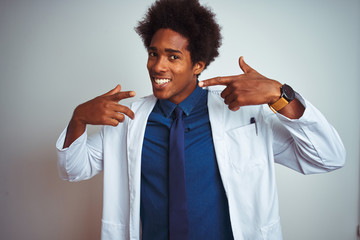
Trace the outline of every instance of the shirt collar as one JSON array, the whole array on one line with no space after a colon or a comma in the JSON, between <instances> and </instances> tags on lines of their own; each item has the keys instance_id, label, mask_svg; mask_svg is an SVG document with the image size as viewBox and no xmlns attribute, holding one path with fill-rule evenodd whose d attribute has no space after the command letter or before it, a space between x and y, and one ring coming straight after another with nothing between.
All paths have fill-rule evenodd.
<instances>
[{"instance_id":1,"label":"shirt collar","mask_svg":"<svg viewBox=\"0 0 360 240\"><path fill-rule=\"evenodd\" d=\"M206 96L207 91L201 88L197 85L194 91L185 99L180 103L177 105L166 99L159 99L159 105L164 114L166 118L169 118L176 107L178 106L183 110L186 115L187 116L188 116L197 104L202 97Z\"/></svg>"}]
</instances>

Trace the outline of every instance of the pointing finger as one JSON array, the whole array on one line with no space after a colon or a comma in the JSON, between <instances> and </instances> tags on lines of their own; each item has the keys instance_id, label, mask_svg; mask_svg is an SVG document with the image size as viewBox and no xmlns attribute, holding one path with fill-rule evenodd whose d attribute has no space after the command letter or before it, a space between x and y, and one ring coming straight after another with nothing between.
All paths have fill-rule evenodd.
<instances>
[{"instance_id":1,"label":"pointing finger","mask_svg":"<svg viewBox=\"0 0 360 240\"><path fill-rule=\"evenodd\" d=\"M128 98L133 97L135 96L135 92L133 91L125 91L123 92L119 92L114 94L110 96L110 99L116 101L120 101L120 100Z\"/></svg>"},{"instance_id":2,"label":"pointing finger","mask_svg":"<svg viewBox=\"0 0 360 240\"><path fill-rule=\"evenodd\" d=\"M213 86L218 85L223 85L227 86L228 84L232 82L235 76L228 76L224 77L218 77L205 80L199 82L199 87Z\"/></svg>"}]
</instances>

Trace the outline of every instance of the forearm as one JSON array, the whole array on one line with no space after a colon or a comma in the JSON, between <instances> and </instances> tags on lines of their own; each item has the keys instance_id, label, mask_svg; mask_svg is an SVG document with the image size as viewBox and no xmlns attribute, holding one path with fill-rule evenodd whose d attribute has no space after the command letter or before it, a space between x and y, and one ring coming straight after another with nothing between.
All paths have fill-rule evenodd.
<instances>
[{"instance_id":1,"label":"forearm","mask_svg":"<svg viewBox=\"0 0 360 240\"><path fill-rule=\"evenodd\" d=\"M298 99L294 98L293 100L284 107L282 109L278 110L278 114L279 113L286 117L290 119L299 119L303 114L305 110L305 108L301 102ZM269 100L268 104L271 105L273 104L281 98L282 94L281 92L282 84L274 80L272 81L271 82L273 87L272 88L268 88L269 90Z\"/></svg>"},{"instance_id":2,"label":"forearm","mask_svg":"<svg viewBox=\"0 0 360 240\"><path fill-rule=\"evenodd\" d=\"M305 110L305 108L302 104L298 99L295 99L292 101L286 106L283 109L279 110L279 113L286 117L290 119L299 119L303 114Z\"/></svg>"},{"instance_id":3,"label":"forearm","mask_svg":"<svg viewBox=\"0 0 360 240\"><path fill-rule=\"evenodd\" d=\"M67 148L78 138L85 132L86 128L86 124L82 123L82 122L77 120L73 117L70 121L68 126L64 143L63 148Z\"/></svg>"},{"instance_id":4,"label":"forearm","mask_svg":"<svg viewBox=\"0 0 360 240\"><path fill-rule=\"evenodd\" d=\"M73 142L67 148L63 148L68 129L67 127L61 134L58 139L56 144L58 159L58 168L60 177L64 180L73 181L78 181L88 179L95 175L102 170L102 164L103 148L102 150L103 136L102 131L99 132L88 137L86 130Z\"/></svg>"}]
</instances>

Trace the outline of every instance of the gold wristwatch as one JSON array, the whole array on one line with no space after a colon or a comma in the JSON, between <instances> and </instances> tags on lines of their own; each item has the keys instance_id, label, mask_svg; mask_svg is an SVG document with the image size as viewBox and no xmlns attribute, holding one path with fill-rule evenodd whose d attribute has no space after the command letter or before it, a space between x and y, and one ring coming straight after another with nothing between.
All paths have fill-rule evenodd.
<instances>
[{"instance_id":1,"label":"gold wristwatch","mask_svg":"<svg viewBox=\"0 0 360 240\"><path fill-rule=\"evenodd\" d=\"M285 84L280 88L281 92L281 95L279 100L272 104L269 104L270 109L275 113L279 111L287 105L294 99L295 99L295 92L289 85Z\"/></svg>"}]
</instances>

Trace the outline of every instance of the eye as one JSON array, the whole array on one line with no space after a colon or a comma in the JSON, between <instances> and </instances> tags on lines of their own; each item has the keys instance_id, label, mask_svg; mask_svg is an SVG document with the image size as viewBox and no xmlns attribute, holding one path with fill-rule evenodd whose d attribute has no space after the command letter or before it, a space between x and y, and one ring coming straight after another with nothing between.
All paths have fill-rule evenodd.
<instances>
[{"instance_id":1,"label":"eye","mask_svg":"<svg viewBox=\"0 0 360 240\"><path fill-rule=\"evenodd\" d=\"M157 55L157 53L153 52L149 52L149 56L152 57L156 57Z\"/></svg>"},{"instance_id":2,"label":"eye","mask_svg":"<svg viewBox=\"0 0 360 240\"><path fill-rule=\"evenodd\" d=\"M171 55L170 58L170 60L175 60L179 59L179 56L175 55Z\"/></svg>"}]
</instances>

